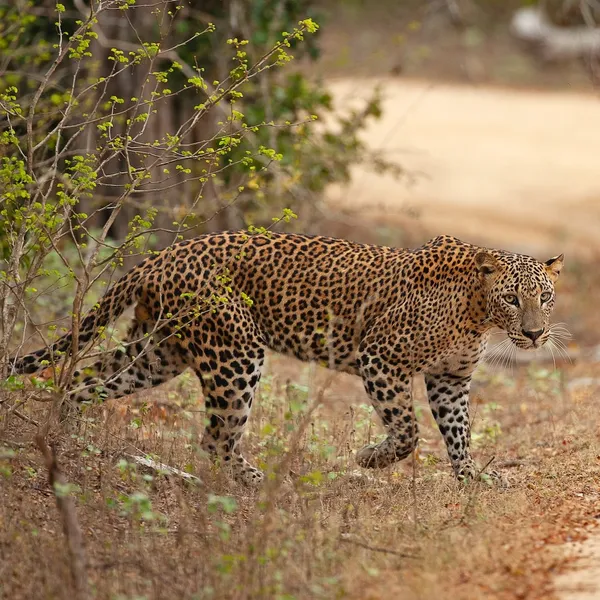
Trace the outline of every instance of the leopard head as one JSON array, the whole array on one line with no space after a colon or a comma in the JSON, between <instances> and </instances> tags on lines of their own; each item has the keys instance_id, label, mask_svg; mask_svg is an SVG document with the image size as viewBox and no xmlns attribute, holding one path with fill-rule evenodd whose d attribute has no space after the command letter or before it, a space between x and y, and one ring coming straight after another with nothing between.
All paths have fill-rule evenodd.
<instances>
[{"instance_id":1,"label":"leopard head","mask_svg":"<svg viewBox=\"0 0 600 600\"><path fill-rule=\"evenodd\" d=\"M529 256L485 250L480 250L475 256L477 274L485 293L486 314L488 322L504 330L510 339L518 348L527 350L540 348L550 339L552 331L549 320L555 303L555 284L563 266L564 257L562 254L545 262L541 262Z\"/></svg>"}]
</instances>

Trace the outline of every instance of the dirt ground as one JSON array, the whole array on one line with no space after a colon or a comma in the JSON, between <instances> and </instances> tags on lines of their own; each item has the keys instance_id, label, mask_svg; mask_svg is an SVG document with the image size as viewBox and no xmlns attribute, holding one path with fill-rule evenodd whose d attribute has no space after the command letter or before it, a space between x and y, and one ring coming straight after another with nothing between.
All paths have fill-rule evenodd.
<instances>
[{"instance_id":1,"label":"dirt ground","mask_svg":"<svg viewBox=\"0 0 600 600\"><path fill-rule=\"evenodd\" d=\"M594 600L600 596L600 535L594 535L582 542L568 544L564 549L566 555L573 558L576 568L565 571L555 578L555 587L561 600Z\"/></svg>"}]
</instances>

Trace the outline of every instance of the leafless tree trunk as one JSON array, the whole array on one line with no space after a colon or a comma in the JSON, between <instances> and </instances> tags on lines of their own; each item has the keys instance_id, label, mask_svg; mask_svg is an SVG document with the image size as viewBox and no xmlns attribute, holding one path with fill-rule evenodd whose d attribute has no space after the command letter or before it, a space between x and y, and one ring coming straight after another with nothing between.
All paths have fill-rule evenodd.
<instances>
[{"instance_id":1,"label":"leafless tree trunk","mask_svg":"<svg viewBox=\"0 0 600 600\"><path fill-rule=\"evenodd\" d=\"M69 484L59 468L55 452L49 448L42 435L38 435L36 439L37 445L44 457L48 471L50 485L55 495L57 506L63 522L63 531L68 545L71 571L77 600L88 600L91 596L87 574L87 559L83 541L83 535L79 523L73 498L69 491Z\"/></svg>"},{"instance_id":2,"label":"leafless tree trunk","mask_svg":"<svg viewBox=\"0 0 600 600\"><path fill-rule=\"evenodd\" d=\"M193 210L202 220L215 212L219 207L217 186L212 182L201 189L194 173L186 178L179 172L171 173L166 191L161 191L159 182L163 174L159 168L150 171L151 178L148 190L135 194L133 201L124 206L118 219L111 228L111 237L121 241L127 236L129 223L134 216L151 207L159 209L155 222L158 247L164 247L173 242L176 236L168 231L173 229L173 222L179 214L187 214L194 204ZM113 64L107 58L112 46L126 50L139 46L138 38L150 41L156 38L156 18L154 5L138 6L130 15L129 19L115 18L114 13L104 13L99 16L98 27L102 34L102 39L94 44L99 47L93 53L100 58L97 76L108 77ZM198 97L188 94L161 100L157 104L158 118L150 119L148 125L139 141L151 142L165 138L166 134L174 134L183 123L183 116L193 114L193 107L198 101ZM126 176L128 166L123 155L106 166L107 173L115 175L110 182L110 186L99 186L95 196L81 201L79 210L94 216L87 224L91 227L103 227L105 220L101 211L120 195L123 185L128 183ZM146 100L151 99L152 85L144 82L148 79L148 72L138 69L113 78L109 85L109 92L102 95L108 97L113 95L126 100L143 95ZM217 131L216 116L210 112L198 125L194 137L197 143L205 142ZM233 228L227 211L223 211L201 229L206 230ZM90 125L86 140L85 152L95 152L99 144L96 126ZM162 45L169 44L168 19L164 18L159 36L163 38ZM124 123L115 123L115 134L123 134L126 127ZM190 168L197 171L197 164L191 164ZM133 31L137 32L137 37L132 35ZM202 198L196 201L201 192Z\"/></svg>"}]
</instances>

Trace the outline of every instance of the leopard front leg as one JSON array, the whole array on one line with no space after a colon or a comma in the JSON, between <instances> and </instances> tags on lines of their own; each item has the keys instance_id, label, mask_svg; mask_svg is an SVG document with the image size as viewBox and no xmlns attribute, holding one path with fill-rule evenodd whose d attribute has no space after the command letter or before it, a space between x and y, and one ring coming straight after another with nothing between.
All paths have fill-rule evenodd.
<instances>
[{"instance_id":1,"label":"leopard front leg","mask_svg":"<svg viewBox=\"0 0 600 600\"><path fill-rule=\"evenodd\" d=\"M485 474L478 469L470 453L470 444L471 436L469 414L469 393L471 381L471 375L466 376L445 373L441 374L426 374L425 379L429 403L434 417L445 442L450 460L456 477L461 481L471 480L487 476L491 478L494 483L505 486L506 482L500 473L492 470L486 470Z\"/></svg>"},{"instance_id":2,"label":"leopard front leg","mask_svg":"<svg viewBox=\"0 0 600 600\"><path fill-rule=\"evenodd\" d=\"M357 453L357 463L364 468L384 468L409 456L416 447L418 439L418 427L413 415L413 409L411 397L412 377L397 366L392 366L378 358L372 358L367 354L361 360L362 366L360 371L365 388L376 411L388 432L388 436L378 444L366 446Z\"/></svg>"}]
</instances>

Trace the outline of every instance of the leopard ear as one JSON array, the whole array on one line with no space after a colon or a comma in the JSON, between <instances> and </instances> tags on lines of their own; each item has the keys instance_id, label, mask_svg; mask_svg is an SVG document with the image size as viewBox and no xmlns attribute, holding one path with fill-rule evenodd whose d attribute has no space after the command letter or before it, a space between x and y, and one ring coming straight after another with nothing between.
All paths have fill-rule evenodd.
<instances>
[{"instance_id":1,"label":"leopard ear","mask_svg":"<svg viewBox=\"0 0 600 600\"><path fill-rule=\"evenodd\" d=\"M560 254L560 255L549 259L544 263L545 269L550 279L554 282L556 282L559 276L564 264L564 254Z\"/></svg>"},{"instance_id":2,"label":"leopard ear","mask_svg":"<svg viewBox=\"0 0 600 600\"><path fill-rule=\"evenodd\" d=\"M499 264L495 256L494 256L489 252L485 250L480 250L475 256L475 264L476 264L478 273L481 277L486 278L495 275L499 269Z\"/></svg>"}]
</instances>

